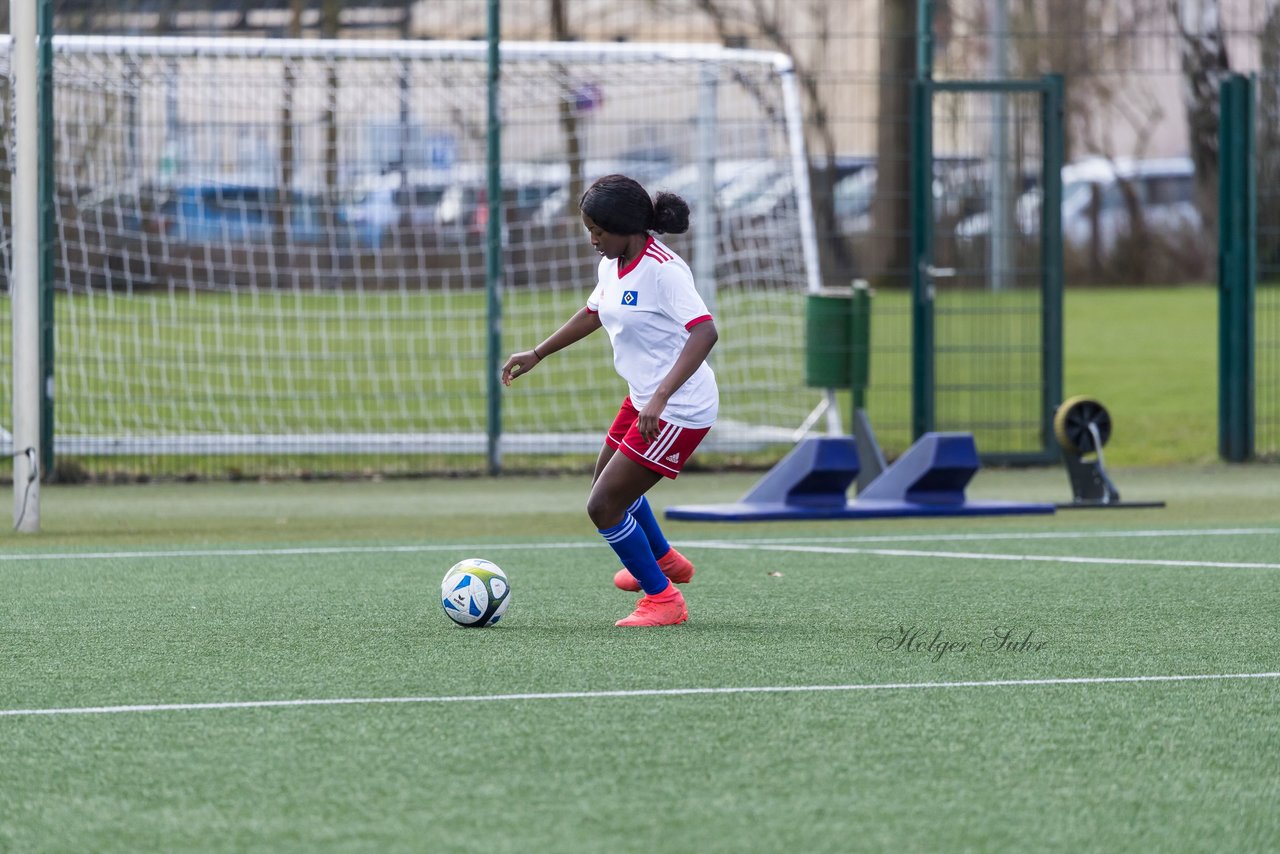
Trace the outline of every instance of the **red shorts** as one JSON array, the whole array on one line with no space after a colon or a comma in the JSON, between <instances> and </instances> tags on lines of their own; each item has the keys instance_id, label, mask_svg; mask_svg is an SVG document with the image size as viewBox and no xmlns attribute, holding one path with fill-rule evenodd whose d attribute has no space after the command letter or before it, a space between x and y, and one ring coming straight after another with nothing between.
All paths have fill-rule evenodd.
<instances>
[{"instance_id":1,"label":"red shorts","mask_svg":"<svg viewBox=\"0 0 1280 854\"><path fill-rule=\"evenodd\" d=\"M672 479L678 475L686 462L711 428L696 428L682 427L659 419L659 433L653 443L647 443L638 430L638 413L629 396L624 400L618 413L605 438L605 443L641 465Z\"/></svg>"}]
</instances>

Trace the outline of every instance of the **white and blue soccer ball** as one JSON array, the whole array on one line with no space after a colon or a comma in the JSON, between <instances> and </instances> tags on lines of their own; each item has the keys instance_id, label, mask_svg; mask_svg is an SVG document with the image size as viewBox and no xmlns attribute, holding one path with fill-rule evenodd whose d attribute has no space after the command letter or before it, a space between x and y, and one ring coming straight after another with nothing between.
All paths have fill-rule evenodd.
<instances>
[{"instance_id":1,"label":"white and blue soccer ball","mask_svg":"<svg viewBox=\"0 0 1280 854\"><path fill-rule=\"evenodd\" d=\"M444 577L441 588L442 606L446 615L459 625L467 627L487 627L495 624L502 618L510 602L510 586L506 575L502 569L490 561L478 558L470 558L453 565Z\"/></svg>"}]
</instances>

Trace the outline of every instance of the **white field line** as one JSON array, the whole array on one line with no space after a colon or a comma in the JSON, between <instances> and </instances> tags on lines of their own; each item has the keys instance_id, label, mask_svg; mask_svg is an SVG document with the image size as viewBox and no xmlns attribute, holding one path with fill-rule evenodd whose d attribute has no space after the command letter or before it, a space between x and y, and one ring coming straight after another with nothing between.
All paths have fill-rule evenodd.
<instances>
[{"instance_id":1,"label":"white field line","mask_svg":"<svg viewBox=\"0 0 1280 854\"><path fill-rule=\"evenodd\" d=\"M1007 680L909 683L875 683L832 685L715 687L479 695L272 700L229 702L133 705L69 708L25 709L0 710L0 717L112 714L173 711L199 711L320 706L505 702L690 696L838 692L1051 686L1275 679L1280 677L1280 672L1259 673L1058 678Z\"/></svg>"},{"instance_id":2,"label":"white field line","mask_svg":"<svg viewBox=\"0 0 1280 854\"><path fill-rule=\"evenodd\" d=\"M0 554L0 562L163 558L296 556L399 553L419 553L448 551L469 553L484 550L524 550L601 548L605 545L601 542L585 539L581 541L552 543L498 543L428 544L395 546L297 547L240 549L129 551L68 553L30 553Z\"/></svg>"},{"instance_id":3,"label":"white field line","mask_svg":"<svg viewBox=\"0 0 1280 854\"><path fill-rule=\"evenodd\" d=\"M833 537L791 537L756 539L749 542L758 543L852 543L907 542L989 541L1002 540L1053 540L1123 538L1161 538L1252 535L1280 535L1280 528L1230 528L1226 529L1174 530L1131 530L1001 533L931 534L899 535L872 535Z\"/></svg>"},{"instance_id":4,"label":"white field line","mask_svg":"<svg viewBox=\"0 0 1280 854\"><path fill-rule=\"evenodd\" d=\"M1087 564L1115 566L1149 566L1198 568L1280 569L1280 563L1237 562L1148 559L1021 554L954 552L922 550L874 548L857 548L830 546L780 545L756 543L699 542L697 547L705 549L737 550L900 557L923 557L961 560Z\"/></svg>"},{"instance_id":5,"label":"white field line","mask_svg":"<svg viewBox=\"0 0 1280 854\"><path fill-rule=\"evenodd\" d=\"M238 549L179 549L135 551L39 553L0 553L0 562L216 557L244 557L449 552L469 552L487 550L537 550L599 548L601 543L589 538L570 542L425 544L392 546L291 547ZM809 543L945 542L954 541L997 541L1114 538L1159 538L1280 534L1280 528L1237 528L1233 529L1104 531L1098 532L1058 532L886 535L757 539L746 539L736 542L680 540L681 546L716 548L765 548L772 546L793 545L797 550ZM889 556L907 556L930 555L958 557L963 553L871 551ZM1271 564L1207 564L1193 562L1173 565L1271 567ZM996 559L1025 560L1026 556L979 555ZM1108 559L1087 559L1088 562L1115 562ZM1062 558L1037 558L1047 560L1062 560Z\"/></svg>"}]
</instances>

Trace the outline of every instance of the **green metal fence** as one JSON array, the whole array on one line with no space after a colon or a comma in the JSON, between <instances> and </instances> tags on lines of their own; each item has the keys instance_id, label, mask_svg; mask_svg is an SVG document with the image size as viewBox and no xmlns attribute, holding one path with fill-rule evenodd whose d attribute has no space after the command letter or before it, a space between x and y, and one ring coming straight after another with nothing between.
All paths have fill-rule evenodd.
<instances>
[{"instance_id":1,"label":"green metal fence","mask_svg":"<svg viewBox=\"0 0 1280 854\"><path fill-rule=\"evenodd\" d=\"M1229 69L1257 74L1254 95L1255 232L1244 237L1257 256L1252 308L1252 446L1245 456L1280 459L1280 155L1280 108L1280 6L1271 0L1203 4L1216 14L1180 21L1181 5L1162 0L1048 0L1044 2L831 0L826 3L746 3L727 0L563 0L502 0L502 38L510 40L719 42L792 54L804 97L825 286L846 287L852 278L868 278L876 289L867 407L887 454L901 453L922 429L974 429L983 455L1036 456L1053 365L1039 354L1052 344L1036 270L1053 260L1043 255L1041 223L1023 215L1037 193L1014 156L1040 157L1034 147L1000 153L988 131L998 113L1030 134L1040 109L1033 95L1007 94L1002 107L990 94L933 89L933 160L920 187L938 182L939 196L927 226L932 268L956 273L931 280L937 300L921 306L907 243L907 183L885 179L910 168L911 87L919 72L916 48L926 51L932 79L945 84L1063 74L1064 160L1185 157L1190 151L1188 130L1202 117L1187 100L1201 77L1215 84ZM1130 240L1122 252L1098 253L1089 245L1066 243L1062 286L1187 284L1207 288L1217 282L1218 230L1208 222L1173 245ZM56 4L58 34L157 35L157 27L204 38L273 35L283 31L275 17L247 15L232 30L220 31L214 17L152 15L150 3L76 3L97 12L73 15L68 4ZM484 4L471 0L431 0L387 31L346 22L338 36L452 40L484 36ZM948 217L944 205L967 205L960 184L986 182L984 209ZM787 316L791 338L799 341L804 299L796 299ZM635 135L636 147L666 140L665 125ZM301 22L301 36L316 37L325 29L314 15ZM930 340L936 350L924 375L918 340ZM1198 45L1211 62L1199 69L1187 60ZM1011 164L987 175L974 160ZM1206 429L1202 452L1211 454L1219 437ZM791 382L801 387L800 364L786 364ZM1177 377L1152 376L1152 388L1179 382ZM218 6L211 0L192 0L183 10ZM721 348L744 339L730 329ZM812 404L800 389L799 417ZM602 125L598 116L583 115L578 123ZM1209 409L1218 403L1207 394L1197 405ZM6 178L0 175L0 196L7 196ZM67 365L58 364L61 391Z\"/></svg>"},{"instance_id":2,"label":"green metal fence","mask_svg":"<svg viewBox=\"0 0 1280 854\"><path fill-rule=\"evenodd\" d=\"M1276 108L1280 77L1229 75L1221 83L1219 207L1219 455L1227 461L1280 458L1280 187L1280 152L1277 148Z\"/></svg>"},{"instance_id":3,"label":"green metal fence","mask_svg":"<svg viewBox=\"0 0 1280 854\"><path fill-rule=\"evenodd\" d=\"M1253 306L1254 412L1253 417L1254 457L1280 461L1280 73L1272 72L1255 76L1254 180L1252 186L1256 193L1253 243L1257 266Z\"/></svg>"},{"instance_id":4,"label":"green metal fence","mask_svg":"<svg viewBox=\"0 0 1280 854\"><path fill-rule=\"evenodd\" d=\"M1256 239L1257 199L1254 142L1254 81L1236 74L1223 81L1221 88L1219 215L1219 455L1229 461L1243 461L1253 456L1255 445L1255 332L1254 303L1258 247Z\"/></svg>"}]
</instances>

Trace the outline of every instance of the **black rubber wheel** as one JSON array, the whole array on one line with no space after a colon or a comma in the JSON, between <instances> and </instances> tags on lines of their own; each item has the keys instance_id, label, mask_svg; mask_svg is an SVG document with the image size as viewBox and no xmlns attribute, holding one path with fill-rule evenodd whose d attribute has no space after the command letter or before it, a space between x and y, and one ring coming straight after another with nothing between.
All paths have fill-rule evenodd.
<instances>
[{"instance_id":1,"label":"black rubber wheel","mask_svg":"<svg viewBox=\"0 0 1280 854\"><path fill-rule=\"evenodd\" d=\"M1076 396L1064 401L1056 411L1054 419L1054 431L1058 441L1066 451L1074 453L1089 453L1097 450L1092 432L1088 429L1091 423L1096 427L1101 444L1105 446L1109 438L1111 430L1111 422L1109 414L1103 405L1097 401L1085 396Z\"/></svg>"}]
</instances>

